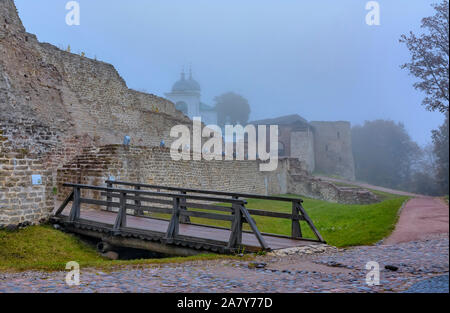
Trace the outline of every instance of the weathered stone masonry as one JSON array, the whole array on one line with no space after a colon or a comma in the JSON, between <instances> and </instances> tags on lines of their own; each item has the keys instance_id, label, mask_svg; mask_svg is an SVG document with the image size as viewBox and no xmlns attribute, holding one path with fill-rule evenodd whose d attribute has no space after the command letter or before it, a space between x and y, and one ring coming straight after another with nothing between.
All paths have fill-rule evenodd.
<instances>
[{"instance_id":1,"label":"weathered stone masonry","mask_svg":"<svg viewBox=\"0 0 450 313\"><path fill-rule=\"evenodd\" d=\"M0 227L9 225L30 224L46 219L53 208L52 179L52 171L48 170L39 154L34 148L28 145L33 141L24 134L12 133L5 133L4 128L0 127ZM53 133L47 128L34 125L28 127L28 134L32 133L33 140L41 140L52 146L52 137ZM31 175L41 175L42 179L42 184L38 185L32 185ZM11 127L7 129L11 132ZM18 146L20 143L22 147Z\"/></svg>"},{"instance_id":2,"label":"weathered stone masonry","mask_svg":"<svg viewBox=\"0 0 450 313\"><path fill-rule=\"evenodd\" d=\"M70 163L58 170L58 185L62 195L70 193L61 186L65 182L72 182L85 184L104 185L105 180L112 176L117 180L131 181L152 184L181 187L186 186L193 188L240 192L245 192L263 194L281 192L279 188L280 184L275 173L263 175L259 172L257 161L175 161L171 158L169 149L158 147L125 147L121 145L109 145L91 149L86 149L84 153L78 156Z\"/></svg>"},{"instance_id":3,"label":"weathered stone masonry","mask_svg":"<svg viewBox=\"0 0 450 313\"><path fill-rule=\"evenodd\" d=\"M163 138L170 145L169 131L173 125L190 123L189 119L176 109L172 103L162 98L129 89L112 65L60 50L52 45L38 42L36 36L25 31L12 0L0 0L0 130L2 134L1 159L0 225L22 222L36 222L42 217L48 216L50 210L52 197L47 191L57 186L56 178L57 168L71 161L85 149L100 145L121 143L125 135L130 136L132 144L151 146L158 145ZM43 175L43 185L39 187L31 185L31 175ZM29 198L34 198L33 213L29 212ZM38 198L45 202L38 210Z\"/></svg>"}]
</instances>

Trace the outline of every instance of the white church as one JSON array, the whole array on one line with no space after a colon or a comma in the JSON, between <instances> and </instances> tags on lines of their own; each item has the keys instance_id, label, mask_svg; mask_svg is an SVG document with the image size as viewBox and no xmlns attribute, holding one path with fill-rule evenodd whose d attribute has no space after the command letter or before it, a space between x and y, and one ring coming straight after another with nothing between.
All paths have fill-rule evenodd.
<instances>
[{"instance_id":1,"label":"white church","mask_svg":"<svg viewBox=\"0 0 450 313\"><path fill-rule=\"evenodd\" d=\"M190 118L197 117L202 117L202 122L206 125L217 124L217 113L214 107L212 107L201 102L201 89L199 84L192 76L192 70L189 71L189 76L187 79L184 70L182 70L180 79L176 82L174 84L170 93L166 93L165 95L171 102L175 103L176 109L182 112Z\"/></svg>"}]
</instances>

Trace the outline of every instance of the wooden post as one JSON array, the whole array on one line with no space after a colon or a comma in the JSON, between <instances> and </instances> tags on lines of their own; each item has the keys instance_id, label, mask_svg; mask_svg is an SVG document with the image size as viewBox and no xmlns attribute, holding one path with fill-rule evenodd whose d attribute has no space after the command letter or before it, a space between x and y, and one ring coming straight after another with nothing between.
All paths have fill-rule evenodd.
<instances>
[{"instance_id":1,"label":"wooden post","mask_svg":"<svg viewBox=\"0 0 450 313\"><path fill-rule=\"evenodd\" d=\"M176 236L178 235L179 231L180 208L180 199L179 197L175 197L174 199L173 197L173 214L166 233L166 239L168 243L171 243Z\"/></svg>"},{"instance_id":2,"label":"wooden post","mask_svg":"<svg viewBox=\"0 0 450 313\"><path fill-rule=\"evenodd\" d=\"M240 206L236 204L232 204L234 218L231 229L231 232L228 244L228 248L238 248L242 243L242 227L243 223L242 214Z\"/></svg>"},{"instance_id":3,"label":"wooden post","mask_svg":"<svg viewBox=\"0 0 450 313\"><path fill-rule=\"evenodd\" d=\"M107 191L107 195L106 200L108 203L108 204L106 208L107 211L112 211L112 208L109 203L112 202L112 198L111 193L110 191ZM110 182L107 183L107 188L113 188L113 184Z\"/></svg>"},{"instance_id":4,"label":"wooden post","mask_svg":"<svg viewBox=\"0 0 450 313\"><path fill-rule=\"evenodd\" d=\"M189 224L191 223L190 218L189 216L182 215L180 218L180 223L185 224ZM180 203L180 210L187 210L186 203L186 198L182 197ZM180 193L186 195L186 193L185 191L181 191Z\"/></svg>"},{"instance_id":5,"label":"wooden post","mask_svg":"<svg viewBox=\"0 0 450 313\"><path fill-rule=\"evenodd\" d=\"M300 223L300 221L298 217L299 214L299 204L297 201L293 201L292 204L292 215L293 215L292 219L291 232L291 237L294 238L302 238L302 233ZM293 217L295 216L297 216L297 217Z\"/></svg>"},{"instance_id":6,"label":"wooden post","mask_svg":"<svg viewBox=\"0 0 450 313\"><path fill-rule=\"evenodd\" d=\"M122 227L126 227L126 218L127 214L126 207L126 193L121 191L120 196L120 205L119 209L113 229L114 232L119 232Z\"/></svg>"},{"instance_id":7,"label":"wooden post","mask_svg":"<svg viewBox=\"0 0 450 313\"><path fill-rule=\"evenodd\" d=\"M70 201L73 201L74 195L74 191L72 191L69 195L63 202L54 215L57 216L59 216L63 211L67 205Z\"/></svg>"},{"instance_id":8,"label":"wooden post","mask_svg":"<svg viewBox=\"0 0 450 313\"><path fill-rule=\"evenodd\" d=\"M80 200L81 196L80 193L80 188L78 187L74 187L73 196L73 201L71 211L69 217L69 221L72 222L76 221L80 216Z\"/></svg>"},{"instance_id":9,"label":"wooden post","mask_svg":"<svg viewBox=\"0 0 450 313\"><path fill-rule=\"evenodd\" d=\"M134 210L134 214L138 216L143 215L143 211L141 207L141 200L137 199L133 202L135 202L135 206L138 207ZM139 191L142 188L139 186L135 186L135 190ZM140 196L138 192L137 194L136 192L135 197L139 198Z\"/></svg>"},{"instance_id":10,"label":"wooden post","mask_svg":"<svg viewBox=\"0 0 450 313\"><path fill-rule=\"evenodd\" d=\"M301 212L303 217L310 227L311 229L314 233L318 240L324 243L326 243L325 241L318 230L317 229L308 215L302 206L300 202L298 207Z\"/></svg>"},{"instance_id":11,"label":"wooden post","mask_svg":"<svg viewBox=\"0 0 450 313\"><path fill-rule=\"evenodd\" d=\"M248 211L245 207L244 205L240 205L240 208L243 216L247 221L260 244L261 246L264 250L268 250L269 248L262 235L258 229L255 222L250 215Z\"/></svg>"}]
</instances>

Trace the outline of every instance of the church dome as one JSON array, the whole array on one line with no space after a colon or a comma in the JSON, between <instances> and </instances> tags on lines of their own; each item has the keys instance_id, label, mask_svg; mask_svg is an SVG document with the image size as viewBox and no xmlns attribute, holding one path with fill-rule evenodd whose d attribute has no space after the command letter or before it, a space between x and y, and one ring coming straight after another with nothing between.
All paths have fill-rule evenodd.
<instances>
[{"instance_id":1,"label":"church dome","mask_svg":"<svg viewBox=\"0 0 450 313\"><path fill-rule=\"evenodd\" d=\"M198 91L200 91L201 90L200 85L197 81L192 78L192 76L191 76L188 81L190 86L191 90Z\"/></svg>"},{"instance_id":2,"label":"church dome","mask_svg":"<svg viewBox=\"0 0 450 313\"><path fill-rule=\"evenodd\" d=\"M174 84L172 88L172 92L200 92L201 88L200 89L200 84L195 80L192 77L192 73L190 73L190 76L187 80L185 77L185 72L181 73L181 78Z\"/></svg>"}]
</instances>

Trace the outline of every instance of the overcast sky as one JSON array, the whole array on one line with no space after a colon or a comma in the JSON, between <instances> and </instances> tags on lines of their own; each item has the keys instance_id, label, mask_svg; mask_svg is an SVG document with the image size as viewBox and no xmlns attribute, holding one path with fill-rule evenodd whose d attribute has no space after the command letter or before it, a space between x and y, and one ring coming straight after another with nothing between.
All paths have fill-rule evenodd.
<instances>
[{"instance_id":1,"label":"overcast sky","mask_svg":"<svg viewBox=\"0 0 450 313\"><path fill-rule=\"evenodd\" d=\"M309 120L349 120L353 125L380 118L403 122L414 140L423 145L430 141L430 132L443 122L442 114L427 112L421 104L423 95L411 87L415 79L399 66L409 60L409 52L398 40L401 34L419 30L420 20L434 12L430 5L438 0L380 0L381 26L368 26L365 22L367 1L356 0L144 0L113 1L109 0L79 0L81 11L81 26L66 26L66 0L15 0L19 13L28 32L36 34L39 40L63 47L71 46L73 52L84 52L89 56L113 64L130 88L142 90L162 96L171 89L172 84L179 78L182 67L192 65L194 77L201 85L203 103L212 104L214 97L228 91L238 92L248 99L252 109L251 120L296 113Z\"/></svg>"}]
</instances>

